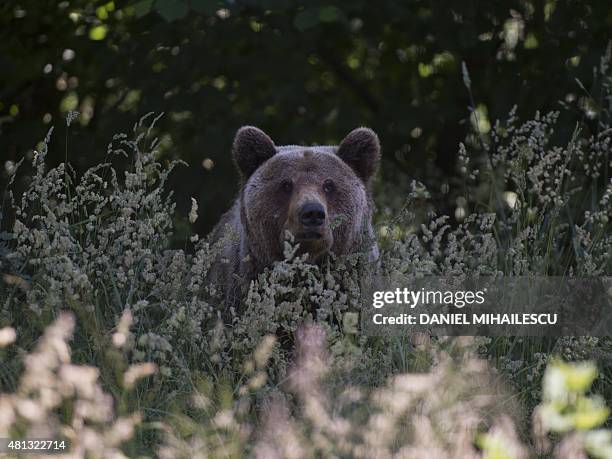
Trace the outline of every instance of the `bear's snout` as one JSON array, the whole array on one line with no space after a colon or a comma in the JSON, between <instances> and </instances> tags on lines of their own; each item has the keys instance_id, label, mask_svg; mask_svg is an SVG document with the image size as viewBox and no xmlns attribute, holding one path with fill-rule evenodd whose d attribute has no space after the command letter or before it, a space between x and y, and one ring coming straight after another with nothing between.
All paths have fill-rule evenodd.
<instances>
[{"instance_id":1,"label":"bear's snout","mask_svg":"<svg viewBox=\"0 0 612 459\"><path fill-rule=\"evenodd\" d=\"M325 223L326 213L324 207L320 203L316 202L308 202L303 205L300 209L299 214L300 221L302 225L306 228L311 228L315 229L319 227Z\"/></svg>"},{"instance_id":2,"label":"bear's snout","mask_svg":"<svg viewBox=\"0 0 612 459\"><path fill-rule=\"evenodd\" d=\"M310 254L310 260L315 261L332 247L333 243L333 236L329 222L329 214L325 202L314 187L303 187L295 192L292 200L289 206L287 218L283 229L288 231L295 237L295 241L300 244L299 254L306 252Z\"/></svg>"}]
</instances>

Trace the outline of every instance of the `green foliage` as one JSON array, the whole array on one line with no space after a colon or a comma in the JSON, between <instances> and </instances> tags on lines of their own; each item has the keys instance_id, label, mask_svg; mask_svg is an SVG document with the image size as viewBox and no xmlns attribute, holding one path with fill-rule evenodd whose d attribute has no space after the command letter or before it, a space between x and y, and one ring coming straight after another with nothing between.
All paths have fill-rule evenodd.
<instances>
[{"instance_id":1,"label":"green foliage","mask_svg":"<svg viewBox=\"0 0 612 459\"><path fill-rule=\"evenodd\" d=\"M554 362L547 367L543 382L543 404L540 408L545 430L557 432L565 432L569 430L589 430L600 426L608 419L609 411L603 400L595 397L586 397L585 394L590 388L597 375L597 368L593 363L587 363L570 365L560 362Z\"/></svg>"},{"instance_id":2,"label":"green foliage","mask_svg":"<svg viewBox=\"0 0 612 459\"><path fill-rule=\"evenodd\" d=\"M214 223L232 196L229 148L234 130L241 124L259 124L281 143L334 143L356 125L366 124L378 131L385 147L382 177L375 185L382 274L463 276L473 274L598 276L611 274L611 48L604 50L610 18L606 1L522 3L511 10L502 3L441 5L418 2L296 3L272 0L239 2L160 0L125 2L42 2L28 0L2 3L0 59L8 70L0 75L0 150L4 152L2 179L9 182L2 206L0 246L0 436L28 432L39 418L51 432L71 430L99 442L84 448L95 456L95 445L107 444L109 454L207 457L288 455L365 457L374 450L382 457L423 457L435 450L439 457L525 457L531 449L561 457L609 457L611 432L604 428L611 394L610 338L579 338L377 339L361 336L358 325L361 292L359 257L333 259L321 267L306 264L288 240L285 256L251 284L239 313L227 313L218 290L204 279L220 248L195 234ZM138 121L131 134L112 135L140 113L163 109L166 117ZM533 442L524 443L522 405L535 410ZM31 142L65 114L67 122L35 146ZM173 171L175 158L189 159L192 166ZM90 408L80 419L71 408L81 403ZM77 318L71 352L67 346L75 324L67 309Z\"/></svg>"},{"instance_id":3,"label":"green foliage","mask_svg":"<svg viewBox=\"0 0 612 459\"><path fill-rule=\"evenodd\" d=\"M160 156L189 161L190 167L178 169L172 180L179 212L187 214L193 196L205 210L195 227L203 235L216 222L236 192L238 182L229 153L232 137L241 124L255 124L271 134L277 143L335 143L359 124L372 127L383 141L383 178L397 189L414 177L429 187L436 207L453 217L458 195L441 192L447 186L454 188L462 180L456 170L457 146L470 127L465 106L475 106L482 126L504 116L517 103L522 117L558 109L561 102L569 107L558 134L565 137L574 129L574 122L584 121L587 129L595 129L605 101L592 71L605 49L610 20L608 0L586 2L452 2L389 1L375 2L285 1L143 0L116 2L9 0L0 4L0 62L5 70L0 77L0 149L3 153L0 181L8 179L5 162L33 155L34 142L70 110L79 110L81 129L69 132L68 140L76 153L69 159L79 172L104 160L106 140L143 113L165 111L168 115L160 124ZM461 62L470 72L473 103L461 82ZM48 154L51 166L65 160L62 147ZM25 188L26 175L17 185Z\"/></svg>"},{"instance_id":4,"label":"green foliage","mask_svg":"<svg viewBox=\"0 0 612 459\"><path fill-rule=\"evenodd\" d=\"M598 429L609 419L610 411L603 399L597 395L587 395L598 373L597 368L592 362L570 364L560 361L554 361L547 367L543 382L543 400L534 413L534 417L537 428L541 433L554 432L559 433L576 432L572 438L581 443L586 451L594 457L606 459L611 457L612 445L612 431L608 429Z\"/></svg>"},{"instance_id":5,"label":"green foliage","mask_svg":"<svg viewBox=\"0 0 612 459\"><path fill-rule=\"evenodd\" d=\"M161 445L168 457L181 457L201 450L214 456L227 447L236 452L251 451L255 442L263 452L295 443L313 454L339 453L359 456L359 451L378 450L384 457L408 447L419 453L437 447L446 454L457 449L455 428L463 428L491 458L511 444L514 457L523 457L525 449L514 430L521 408L503 409L498 420L481 413L496 413L505 397L484 405L470 397L492 388L498 396L506 390L495 385L485 358L509 377L510 385L522 389L519 398L528 408L540 402L540 374L555 353L574 360L608 355L609 338L541 340L516 338L478 339L470 342L422 337L420 341L363 337L356 326L361 297L360 256L336 258L321 266L308 265L288 239L284 259L275 263L251 284L240 310L227 312L214 285L206 284L206 275L221 246L192 235L192 251L169 249L173 228L174 197L165 191L174 163L164 167L157 161L159 141L152 138L158 118L146 117L135 124L132 135L117 134L107 149L109 160L79 175L66 163L50 169L45 162L53 139L50 131L30 162L32 180L21 197L9 192L8 208L12 216L12 231L2 233L3 292L0 319L20 336L21 355L30 351L37 336L66 308L73 311L81 328L74 341L74 363L97 366L107 391L123 400L125 383L156 365L160 372L143 382L134 401L125 405L130 413L136 406L148 422L167 420L164 413L176 412L176 420L163 436L157 429L142 429L121 448L149 452ZM484 177L498 185L491 191L513 189L517 197L500 209L495 193L481 211L464 216L454 228L448 224L449 216L432 213L427 188L413 181L404 208L391 219L380 217L381 274L465 276L471 274L547 274L554 268L567 275L601 275L609 271L609 242L610 186L590 189L596 196L587 206L572 202L574 184L601 171L592 165L609 158L609 127L603 123L599 135L574 134L563 144L552 144L557 114L549 114L521 123L512 114L508 123L496 123L481 145L460 149L466 197L477 196ZM541 432L587 430L590 434L561 441L562 447L601 449L609 434L596 429L609 415L602 398L581 396L596 377L592 366L578 368L552 367L544 381L543 420ZM18 390L22 359L8 358L0 373L4 390ZM609 395L609 368L604 367L597 384ZM470 424L444 424L470 409ZM431 386L447 387L448 398L432 398ZM348 387L368 395L345 399L341 392ZM267 421L256 414L265 407L279 413ZM111 162L127 159L129 165L121 175ZM264 339L265 358L250 356ZM293 344L302 340L314 349L293 351ZM296 386L288 392L278 390L292 377ZM308 447L300 439L315 436L320 441ZM189 219L198 219L197 203L193 201ZM544 173L560 164L564 166L557 174ZM77 113L68 114L67 128L75 121ZM424 381L409 372L428 372ZM25 163L17 165L12 177L17 178ZM573 218L562 224L550 224L569 215ZM253 437L259 425L264 437ZM428 406L427 411L412 411L417 406ZM574 248L571 257L564 256L568 247ZM479 437L481 423L489 429ZM406 372L392 383L390 376ZM49 419L57 415L53 404ZM459 379L467 385L449 384ZM478 454L470 445L466 453Z\"/></svg>"}]
</instances>

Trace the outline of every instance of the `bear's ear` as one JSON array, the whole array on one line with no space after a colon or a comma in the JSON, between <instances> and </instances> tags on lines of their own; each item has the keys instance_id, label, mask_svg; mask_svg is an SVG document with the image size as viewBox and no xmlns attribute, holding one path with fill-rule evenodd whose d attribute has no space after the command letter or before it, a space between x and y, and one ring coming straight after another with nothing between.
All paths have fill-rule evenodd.
<instances>
[{"instance_id":1,"label":"bear's ear","mask_svg":"<svg viewBox=\"0 0 612 459\"><path fill-rule=\"evenodd\" d=\"M244 126L237 131L233 144L232 154L244 180L248 179L253 172L264 162L274 155L276 151L275 145L268 135L258 128L251 126Z\"/></svg>"},{"instance_id":2,"label":"bear's ear","mask_svg":"<svg viewBox=\"0 0 612 459\"><path fill-rule=\"evenodd\" d=\"M380 144L377 135L370 129L362 127L350 132L339 145L337 155L354 170L357 176L367 185L377 169L380 157Z\"/></svg>"}]
</instances>

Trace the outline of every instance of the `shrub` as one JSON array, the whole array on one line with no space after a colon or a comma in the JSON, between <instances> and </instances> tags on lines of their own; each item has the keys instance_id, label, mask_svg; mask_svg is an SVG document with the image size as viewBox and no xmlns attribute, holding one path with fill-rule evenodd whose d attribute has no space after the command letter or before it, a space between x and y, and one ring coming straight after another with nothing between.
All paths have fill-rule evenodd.
<instances>
[{"instance_id":1,"label":"shrub","mask_svg":"<svg viewBox=\"0 0 612 459\"><path fill-rule=\"evenodd\" d=\"M494 374L491 364L507 376L528 409L541 402L540 381L551 356L560 355L570 361L597 358L604 364L597 383L610 395L610 338L527 339L523 338L474 339L467 348L461 340L423 337L411 339L363 337L357 327L361 303L360 256L331 258L321 266L308 265L288 239L284 258L251 283L240 314L222 318L222 295L205 278L222 244L191 236L192 251L169 248L175 222L172 194L165 186L175 163L163 167L156 161L155 118L145 117L134 126L132 137L117 134L107 149L108 161L78 175L67 163L48 169L44 160L52 141L51 130L31 159L32 177L26 191L19 198L8 192L0 242L2 282L0 321L6 341L15 333L21 346L7 348L0 375L3 392L12 393L3 407L12 417L24 400L39 399L33 390L46 394L50 374L62 374L52 390L100 407L96 430L103 439L118 423L110 396L123 414L124 381L116 376L136 364L130 378L153 362L160 372L142 383L129 405L150 421L166 420L160 454L170 457L199 453L211 456L270 453L292 445L303 454L365 456L368 449L383 455L415 455L434 448L443 457L459 451L467 457L496 453L507 441L516 458L525 455L521 429L513 427L519 408L490 418L481 413L504 401L487 393ZM389 210L383 193L377 227L381 249L380 274L400 273L404 276L531 275L603 276L610 273L610 224L612 185L609 178L612 99L606 56L601 67L603 101L596 124L582 123L566 140L555 133L558 114L537 114L533 120L521 123L512 112L504 123L496 123L489 134L471 134L460 147L460 169L465 180L452 189L458 204L453 215L437 215L426 186L412 181L404 208ZM159 429L140 431L123 450L152 451L160 444ZM61 430L57 416L65 400L55 395L42 413L44 422ZM605 432L573 436L576 449L605 443ZM30 388L31 363L49 359L46 378ZM65 342L74 326L64 311L71 311L79 324L69 361ZM11 434L28 431L27 415L23 426L8 422ZM112 164L120 158L130 166L121 175ZM263 339L266 358L250 357ZM45 336L32 357L25 357L41 333ZM70 379L84 374L91 392ZM118 451L127 434L107 446ZM544 383L544 407L553 405ZM190 222L197 220L197 206L191 207ZM182 413L170 423L169 411ZM138 417L130 417L127 422L132 429ZM480 452L470 441L479 437ZM544 422L542 432L556 429ZM550 408L540 408L540 412L552 416ZM472 391L488 398L471 397ZM22 163L12 172L14 180ZM279 388L287 380L290 389Z\"/></svg>"}]
</instances>

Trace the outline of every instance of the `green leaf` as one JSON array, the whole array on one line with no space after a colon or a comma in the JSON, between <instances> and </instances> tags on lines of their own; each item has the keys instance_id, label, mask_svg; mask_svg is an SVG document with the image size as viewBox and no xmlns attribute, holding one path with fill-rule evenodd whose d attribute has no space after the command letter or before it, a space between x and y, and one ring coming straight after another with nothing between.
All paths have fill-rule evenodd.
<instances>
[{"instance_id":1,"label":"green leaf","mask_svg":"<svg viewBox=\"0 0 612 459\"><path fill-rule=\"evenodd\" d=\"M543 393L546 400L565 400L570 392L581 393L585 393L591 386L598 373L596 365L591 362L586 362L569 364L562 362L555 362L550 364L545 373L543 384Z\"/></svg>"},{"instance_id":2,"label":"green leaf","mask_svg":"<svg viewBox=\"0 0 612 459\"><path fill-rule=\"evenodd\" d=\"M139 18L144 16L150 12L153 4L153 0L141 0L133 5L135 17Z\"/></svg>"},{"instance_id":3,"label":"green leaf","mask_svg":"<svg viewBox=\"0 0 612 459\"><path fill-rule=\"evenodd\" d=\"M213 15L217 11L218 7L219 9L217 0L191 0L190 5L191 5L191 9L197 12L208 15Z\"/></svg>"},{"instance_id":4,"label":"green leaf","mask_svg":"<svg viewBox=\"0 0 612 459\"><path fill-rule=\"evenodd\" d=\"M568 369L565 376L566 378L566 384L569 390L580 392L585 392L590 388L598 373L596 365L590 362L588 363L575 364L570 368Z\"/></svg>"},{"instance_id":5,"label":"green leaf","mask_svg":"<svg viewBox=\"0 0 612 459\"><path fill-rule=\"evenodd\" d=\"M168 22L172 22L176 20L180 19L186 16L189 10L187 4L182 1L178 0L157 0L155 4L155 10Z\"/></svg>"},{"instance_id":6,"label":"green leaf","mask_svg":"<svg viewBox=\"0 0 612 459\"><path fill-rule=\"evenodd\" d=\"M338 8L334 6L327 6L320 9L319 14L319 18L321 22L326 23L335 22L341 20L344 16L342 11Z\"/></svg>"},{"instance_id":7,"label":"green leaf","mask_svg":"<svg viewBox=\"0 0 612 459\"><path fill-rule=\"evenodd\" d=\"M107 26L103 25L93 26L89 31L89 37L90 39L95 41L99 41L104 39L106 35L108 30Z\"/></svg>"},{"instance_id":8,"label":"green leaf","mask_svg":"<svg viewBox=\"0 0 612 459\"><path fill-rule=\"evenodd\" d=\"M78 96L75 91L71 91L61 100L59 108L61 112L67 112L75 110L78 106L79 100Z\"/></svg>"},{"instance_id":9,"label":"green leaf","mask_svg":"<svg viewBox=\"0 0 612 459\"><path fill-rule=\"evenodd\" d=\"M513 459L507 445L505 445L501 438L490 433L484 433L486 434L481 434L476 437L476 444L483 450L483 459Z\"/></svg>"},{"instance_id":10,"label":"green leaf","mask_svg":"<svg viewBox=\"0 0 612 459\"><path fill-rule=\"evenodd\" d=\"M576 404L576 410L572 415L572 420L575 428L579 430L588 430L602 425L608 418L610 411L606 406L604 400L598 396L594 396L592 397L579 399Z\"/></svg>"},{"instance_id":11,"label":"green leaf","mask_svg":"<svg viewBox=\"0 0 612 459\"><path fill-rule=\"evenodd\" d=\"M319 16L319 11L316 9L307 9L297 14L294 20L294 26L300 31L304 31L312 28L316 26L320 21Z\"/></svg>"},{"instance_id":12,"label":"green leaf","mask_svg":"<svg viewBox=\"0 0 612 459\"><path fill-rule=\"evenodd\" d=\"M595 428L600 426L608 419L609 415L609 410L605 407L599 407L586 411L578 412L573 415L573 422L576 429L581 430L587 430Z\"/></svg>"},{"instance_id":13,"label":"green leaf","mask_svg":"<svg viewBox=\"0 0 612 459\"><path fill-rule=\"evenodd\" d=\"M105 7L103 6L99 6L101 7L96 8L96 14L98 18L99 19L103 21L107 19L108 17L108 13Z\"/></svg>"}]
</instances>

